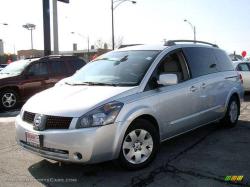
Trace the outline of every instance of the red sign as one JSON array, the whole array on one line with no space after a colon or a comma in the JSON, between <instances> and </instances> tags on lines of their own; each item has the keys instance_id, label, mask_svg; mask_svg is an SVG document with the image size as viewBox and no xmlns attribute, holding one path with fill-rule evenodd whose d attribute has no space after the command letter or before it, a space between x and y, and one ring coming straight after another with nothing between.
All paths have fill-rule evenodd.
<instances>
[{"instance_id":1,"label":"red sign","mask_svg":"<svg viewBox=\"0 0 250 187\"><path fill-rule=\"evenodd\" d=\"M247 52L246 51L242 51L241 55L243 56L241 57L245 57L247 54Z\"/></svg>"}]
</instances>

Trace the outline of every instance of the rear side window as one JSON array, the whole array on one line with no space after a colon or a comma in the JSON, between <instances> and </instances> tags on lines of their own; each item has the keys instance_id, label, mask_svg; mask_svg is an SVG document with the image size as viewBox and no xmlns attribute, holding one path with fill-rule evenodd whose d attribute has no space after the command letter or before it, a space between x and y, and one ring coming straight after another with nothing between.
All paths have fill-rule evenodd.
<instances>
[{"instance_id":1,"label":"rear side window","mask_svg":"<svg viewBox=\"0 0 250 187\"><path fill-rule=\"evenodd\" d=\"M218 63L217 64L220 71L230 71L234 70L234 67L233 67L231 59L229 57L224 51L216 49L216 51L214 48L214 53L216 57Z\"/></svg>"},{"instance_id":2,"label":"rear side window","mask_svg":"<svg viewBox=\"0 0 250 187\"><path fill-rule=\"evenodd\" d=\"M194 47L190 47L188 48L184 48L183 50L188 62L192 77L195 78L200 76L218 72L217 61L212 48Z\"/></svg>"},{"instance_id":3,"label":"rear side window","mask_svg":"<svg viewBox=\"0 0 250 187\"><path fill-rule=\"evenodd\" d=\"M71 60L69 61L70 65L71 67L72 65L73 70L76 71L82 68L82 67L87 63L80 59L74 59L76 60Z\"/></svg>"},{"instance_id":4,"label":"rear side window","mask_svg":"<svg viewBox=\"0 0 250 187\"><path fill-rule=\"evenodd\" d=\"M38 63L33 63L30 67L28 71L28 74L35 76L45 75L49 74L48 73L47 63L43 62L36 62Z\"/></svg>"},{"instance_id":5,"label":"rear side window","mask_svg":"<svg viewBox=\"0 0 250 187\"><path fill-rule=\"evenodd\" d=\"M238 63L237 70L240 71L250 71L250 68L248 64L244 63L240 63L239 65Z\"/></svg>"},{"instance_id":6,"label":"rear side window","mask_svg":"<svg viewBox=\"0 0 250 187\"><path fill-rule=\"evenodd\" d=\"M51 73L54 74L63 74L67 73L67 70L64 62L62 61L54 61L50 62L51 69Z\"/></svg>"}]
</instances>

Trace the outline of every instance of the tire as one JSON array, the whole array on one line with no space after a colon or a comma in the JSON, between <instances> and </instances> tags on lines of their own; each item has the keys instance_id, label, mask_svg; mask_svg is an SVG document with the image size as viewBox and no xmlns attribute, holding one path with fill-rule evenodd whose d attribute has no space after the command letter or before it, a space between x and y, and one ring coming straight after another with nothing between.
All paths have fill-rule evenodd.
<instances>
[{"instance_id":1,"label":"tire","mask_svg":"<svg viewBox=\"0 0 250 187\"><path fill-rule=\"evenodd\" d=\"M240 113L240 105L239 101L236 96L232 96L230 99L229 103L228 104L226 113L223 119L220 121L223 127L227 127L230 128L235 127L238 121L238 120Z\"/></svg>"},{"instance_id":2,"label":"tire","mask_svg":"<svg viewBox=\"0 0 250 187\"><path fill-rule=\"evenodd\" d=\"M19 97L18 96L17 92L11 89L5 89L7 90L2 90L0 93L0 109L7 110L13 109L17 107Z\"/></svg>"},{"instance_id":3,"label":"tire","mask_svg":"<svg viewBox=\"0 0 250 187\"><path fill-rule=\"evenodd\" d=\"M124 168L131 170L141 169L151 163L155 157L159 149L159 134L158 132L152 123L146 120L142 119L138 119L129 127L124 136L120 152L119 161L120 165Z\"/></svg>"}]
</instances>

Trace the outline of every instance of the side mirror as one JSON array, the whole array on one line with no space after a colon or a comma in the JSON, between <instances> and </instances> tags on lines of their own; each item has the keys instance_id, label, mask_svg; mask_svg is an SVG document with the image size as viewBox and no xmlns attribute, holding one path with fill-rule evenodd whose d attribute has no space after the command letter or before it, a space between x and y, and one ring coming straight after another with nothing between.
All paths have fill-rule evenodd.
<instances>
[{"instance_id":1,"label":"side mirror","mask_svg":"<svg viewBox=\"0 0 250 187\"><path fill-rule=\"evenodd\" d=\"M174 85L178 83L178 79L176 74L160 74L159 79L157 82L159 85L163 85L165 86L170 85Z\"/></svg>"}]
</instances>

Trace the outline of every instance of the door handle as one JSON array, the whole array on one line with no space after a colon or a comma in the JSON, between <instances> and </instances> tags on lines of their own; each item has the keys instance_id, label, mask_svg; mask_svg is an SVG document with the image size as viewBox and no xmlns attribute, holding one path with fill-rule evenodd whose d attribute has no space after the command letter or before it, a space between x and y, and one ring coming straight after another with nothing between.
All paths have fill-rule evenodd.
<instances>
[{"instance_id":1,"label":"door handle","mask_svg":"<svg viewBox=\"0 0 250 187\"><path fill-rule=\"evenodd\" d=\"M191 93L192 92L193 92L197 91L197 87L193 86L190 88Z\"/></svg>"},{"instance_id":2,"label":"door handle","mask_svg":"<svg viewBox=\"0 0 250 187\"><path fill-rule=\"evenodd\" d=\"M201 88L203 88L203 90L206 86L206 84L204 83L202 83Z\"/></svg>"}]
</instances>

